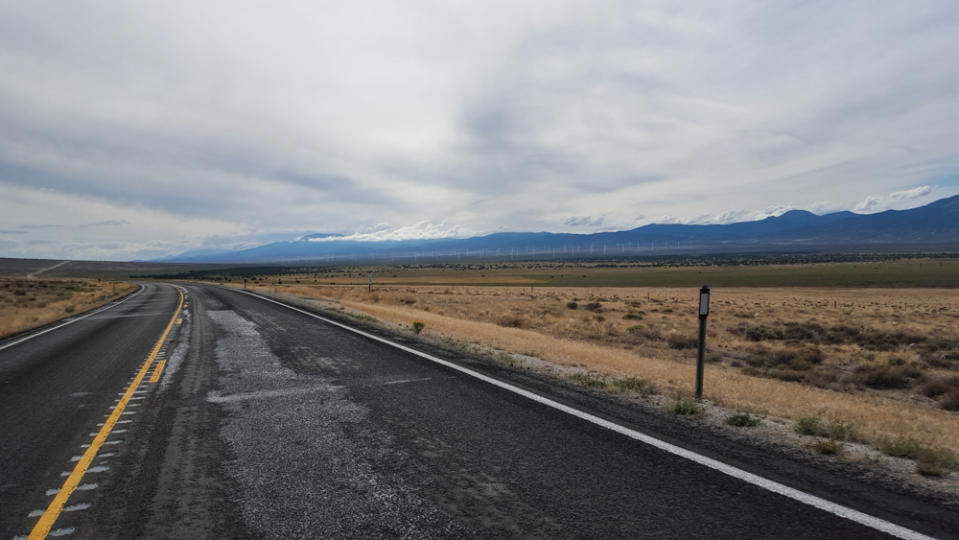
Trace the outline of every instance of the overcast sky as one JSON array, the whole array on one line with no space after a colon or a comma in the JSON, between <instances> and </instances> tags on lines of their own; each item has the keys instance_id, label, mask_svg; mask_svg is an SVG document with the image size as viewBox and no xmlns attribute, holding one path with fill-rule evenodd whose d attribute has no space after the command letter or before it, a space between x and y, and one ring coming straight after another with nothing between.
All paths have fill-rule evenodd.
<instances>
[{"instance_id":1,"label":"overcast sky","mask_svg":"<svg viewBox=\"0 0 959 540\"><path fill-rule=\"evenodd\" d=\"M0 256L113 259L156 257L189 249L244 246L316 232L358 234L373 238L467 235L507 230L593 231L631 228L651 222L729 222L761 217L793 208L870 212L915 206L959 192L959 2L717 1L687 3L523 1L431 2L217 2L60 2L0 0Z\"/></svg>"}]
</instances>

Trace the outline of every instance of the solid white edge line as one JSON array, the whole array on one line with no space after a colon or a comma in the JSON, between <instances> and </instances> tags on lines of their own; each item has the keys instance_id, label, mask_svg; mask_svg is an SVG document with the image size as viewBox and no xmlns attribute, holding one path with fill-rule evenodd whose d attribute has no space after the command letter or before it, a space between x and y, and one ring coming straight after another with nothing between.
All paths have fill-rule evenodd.
<instances>
[{"instance_id":1,"label":"solid white edge line","mask_svg":"<svg viewBox=\"0 0 959 540\"><path fill-rule=\"evenodd\" d=\"M140 289L134 293L126 297L119 301L97 309L91 312L76 318L71 319L59 325L26 336L9 343L0 346L0 351L4 350L29 340L82 320L107 310L114 308L131 299L139 295L146 288L142 285L139 285Z\"/></svg>"},{"instance_id":2,"label":"solid white edge line","mask_svg":"<svg viewBox=\"0 0 959 540\"><path fill-rule=\"evenodd\" d=\"M931 537L893 523L768 479L637 431L572 407L448 361L310 312L245 290L230 289L282 306L373 340L404 351L447 367L552 408L605 428L672 454L689 460L750 484L879 531L899 538L913 540L931 539Z\"/></svg>"}]
</instances>

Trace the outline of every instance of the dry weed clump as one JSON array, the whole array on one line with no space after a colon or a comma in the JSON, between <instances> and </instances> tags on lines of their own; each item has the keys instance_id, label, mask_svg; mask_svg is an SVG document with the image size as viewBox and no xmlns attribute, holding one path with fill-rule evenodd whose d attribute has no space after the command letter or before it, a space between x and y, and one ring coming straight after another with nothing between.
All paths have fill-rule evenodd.
<instances>
[{"instance_id":1,"label":"dry weed clump","mask_svg":"<svg viewBox=\"0 0 959 540\"><path fill-rule=\"evenodd\" d=\"M839 438L871 443L903 436L933 447L959 447L959 391L952 386L959 364L959 291L951 289L714 289L707 338L706 396L720 406L798 420L807 417L838 419L855 429ZM533 295L528 287L429 285L379 286L372 295L364 287L260 284L264 290L335 301L352 310L407 326L415 319L427 324L424 332L439 338L476 343L539 358L557 366L575 365L592 374L583 383L622 389L618 381L633 378L647 381L663 394L688 391L693 387L697 325L697 289L537 287ZM830 420L822 420L833 438L843 431Z\"/></svg>"}]
</instances>

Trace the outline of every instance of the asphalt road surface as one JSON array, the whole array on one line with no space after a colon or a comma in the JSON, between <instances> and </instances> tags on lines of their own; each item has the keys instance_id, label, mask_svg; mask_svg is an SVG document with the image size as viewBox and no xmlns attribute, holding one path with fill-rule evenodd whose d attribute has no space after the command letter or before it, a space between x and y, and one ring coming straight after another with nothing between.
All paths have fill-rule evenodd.
<instances>
[{"instance_id":1,"label":"asphalt road surface","mask_svg":"<svg viewBox=\"0 0 959 540\"><path fill-rule=\"evenodd\" d=\"M959 537L959 515L954 508L823 470L679 425L453 351L413 342L410 337L389 338L511 386L501 386L258 297L212 286L146 283L141 291L109 308L23 342L0 342L0 537L54 536L76 538L874 538L900 536ZM778 492L779 483L801 491L808 499ZM736 467L725 472L710 464L712 458ZM631 429L666 442L636 440ZM621 433L596 423L612 422Z\"/></svg>"}]
</instances>

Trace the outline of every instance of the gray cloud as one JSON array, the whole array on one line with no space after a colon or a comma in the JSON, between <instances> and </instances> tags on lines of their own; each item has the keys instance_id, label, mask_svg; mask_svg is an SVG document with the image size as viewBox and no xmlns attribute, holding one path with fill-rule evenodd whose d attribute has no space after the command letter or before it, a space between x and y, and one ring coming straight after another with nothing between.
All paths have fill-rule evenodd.
<instances>
[{"instance_id":1,"label":"gray cloud","mask_svg":"<svg viewBox=\"0 0 959 540\"><path fill-rule=\"evenodd\" d=\"M589 227L601 227L604 222L604 218L601 216L593 219L591 216L584 216L582 217L570 217L564 221L565 226L578 227L584 226Z\"/></svg>"},{"instance_id":2,"label":"gray cloud","mask_svg":"<svg viewBox=\"0 0 959 540\"><path fill-rule=\"evenodd\" d=\"M945 0L922 3L782 2L764 6L745 1L677 7L673 2L351 2L333 10L313 2L291 2L281 10L254 3L204 2L204 9L170 2L139 7L125 4L47 5L27 2L0 17L0 229L27 233L3 245L3 256L145 257L185 249L249 244L314 231L416 235L582 227L635 227L637 214L676 222L727 222L772 214L777 207L831 210L857 208L862 212L926 203L932 198L959 193L959 72L953 68L953 52L959 48L959 4ZM54 215L66 227L44 228Z\"/></svg>"}]
</instances>

